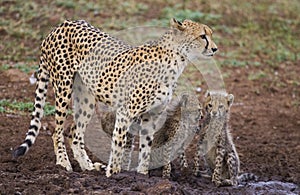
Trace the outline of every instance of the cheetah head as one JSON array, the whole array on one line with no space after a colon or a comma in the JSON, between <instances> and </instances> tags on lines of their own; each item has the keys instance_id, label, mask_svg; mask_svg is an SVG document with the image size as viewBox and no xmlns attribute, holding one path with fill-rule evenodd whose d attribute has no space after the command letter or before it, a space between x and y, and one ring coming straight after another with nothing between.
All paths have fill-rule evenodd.
<instances>
[{"instance_id":1,"label":"cheetah head","mask_svg":"<svg viewBox=\"0 0 300 195\"><path fill-rule=\"evenodd\" d=\"M210 115L212 117L223 117L229 112L230 108L233 103L234 99L234 97L232 94L228 94L224 92L217 92L209 91L206 93L205 102L205 109L206 113Z\"/></svg>"},{"instance_id":2,"label":"cheetah head","mask_svg":"<svg viewBox=\"0 0 300 195\"><path fill-rule=\"evenodd\" d=\"M182 107L181 113L183 118L185 118L185 120L190 122L192 124L196 124L200 121L199 120L203 119L202 105L199 101L198 98L192 95L183 94L182 96L181 103L181 109Z\"/></svg>"},{"instance_id":3,"label":"cheetah head","mask_svg":"<svg viewBox=\"0 0 300 195\"><path fill-rule=\"evenodd\" d=\"M190 20L184 20L182 23L173 18L170 22L172 28L177 30L175 41L178 41L181 46L181 51L190 60L192 60L199 57L203 57L205 58L213 56L217 51L218 49L215 43L213 42L212 37L212 30L206 25L194 22Z\"/></svg>"}]
</instances>

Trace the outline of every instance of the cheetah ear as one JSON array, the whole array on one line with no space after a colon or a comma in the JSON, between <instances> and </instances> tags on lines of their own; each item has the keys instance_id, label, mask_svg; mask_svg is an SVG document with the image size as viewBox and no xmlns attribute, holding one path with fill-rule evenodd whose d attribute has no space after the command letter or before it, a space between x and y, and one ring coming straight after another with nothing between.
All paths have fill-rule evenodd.
<instances>
[{"instance_id":1,"label":"cheetah ear","mask_svg":"<svg viewBox=\"0 0 300 195\"><path fill-rule=\"evenodd\" d=\"M180 103L182 107L186 107L186 106L188 99L188 94L182 94L181 98Z\"/></svg>"},{"instance_id":2,"label":"cheetah ear","mask_svg":"<svg viewBox=\"0 0 300 195\"><path fill-rule=\"evenodd\" d=\"M206 98L211 96L210 91L206 91L205 95L205 99Z\"/></svg>"},{"instance_id":3,"label":"cheetah ear","mask_svg":"<svg viewBox=\"0 0 300 195\"><path fill-rule=\"evenodd\" d=\"M185 30L185 26L180 22L174 18L173 17L170 21L170 26L173 28L175 28L181 31Z\"/></svg>"},{"instance_id":4,"label":"cheetah ear","mask_svg":"<svg viewBox=\"0 0 300 195\"><path fill-rule=\"evenodd\" d=\"M231 106L233 103L234 99L234 95L232 94L230 94L227 96L228 106Z\"/></svg>"}]
</instances>

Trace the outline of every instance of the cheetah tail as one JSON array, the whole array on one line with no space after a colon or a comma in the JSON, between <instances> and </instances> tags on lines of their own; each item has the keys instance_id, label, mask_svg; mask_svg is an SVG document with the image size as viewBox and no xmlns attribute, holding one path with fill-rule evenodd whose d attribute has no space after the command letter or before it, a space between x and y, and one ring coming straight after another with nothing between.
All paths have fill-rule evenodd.
<instances>
[{"instance_id":1,"label":"cheetah tail","mask_svg":"<svg viewBox=\"0 0 300 195\"><path fill-rule=\"evenodd\" d=\"M255 175L251 173L244 173L238 176L238 183L240 183L250 181L257 181L258 179L259 178Z\"/></svg>"},{"instance_id":2,"label":"cheetah tail","mask_svg":"<svg viewBox=\"0 0 300 195\"><path fill-rule=\"evenodd\" d=\"M34 144L35 140L39 133L39 131L41 127L41 123L40 121L43 116L43 110L45 103L46 95L47 91L47 87L49 80L49 76L47 70L45 70L41 64L40 67L37 80L36 86L35 97L34 110L32 113L32 117L29 128L27 132L26 137L24 141L13 153L14 158L21 156L27 153L30 147Z\"/></svg>"}]
</instances>

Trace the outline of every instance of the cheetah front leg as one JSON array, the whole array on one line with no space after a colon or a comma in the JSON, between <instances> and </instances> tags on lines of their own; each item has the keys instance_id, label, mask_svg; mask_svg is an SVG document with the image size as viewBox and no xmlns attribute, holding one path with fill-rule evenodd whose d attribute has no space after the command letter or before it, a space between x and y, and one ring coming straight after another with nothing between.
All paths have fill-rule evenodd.
<instances>
[{"instance_id":1,"label":"cheetah front leg","mask_svg":"<svg viewBox=\"0 0 300 195\"><path fill-rule=\"evenodd\" d=\"M125 171L129 171L130 170L131 162L131 157L134 146L134 144L135 136L132 134L128 132L127 133L126 135L127 139L126 144L124 149L122 164L122 169L127 170Z\"/></svg>"},{"instance_id":2,"label":"cheetah front leg","mask_svg":"<svg viewBox=\"0 0 300 195\"><path fill-rule=\"evenodd\" d=\"M142 128L139 133L140 135L139 157L137 172L143 174L148 174L149 167L151 156L151 148L153 140L154 134L157 130L161 128L164 123L166 119L166 114L164 108L165 107L159 107L149 112L142 115Z\"/></svg>"},{"instance_id":3,"label":"cheetah front leg","mask_svg":"<svg viewBox=\"0 0 300 195\"><path fill-rule=\"evenodd\" d=\"M215 167L215 168L212 175L212 183L213 181L216 185L217 186L221 186L222 184L222 179L221 177L224 157L225 153L225 149L223 147L217 146L216 152Z\"/></svg>"},{"instance_id":4,"label":"cheetah front leg","mask_svg":"<svg viewBox=\"0 0 300 195\"><path fill-rule=\"evenodd\" d=\"M239 164L239 162L238 158L235 153L234 151L233 151L228 154L227 163L229 173L229 177L230 177L229 181L226 182L228 186L229 185L237 185L238 183Z\"/></svg>"},{"instance_id":5,"label":"cheetah front leg","mask_svg":"<svg viewBox=\"0 0 300 195\"><path fill-rule=\"evenodd\" d=\"M200 148L196 153L195 157L194 158L194 175L198 177L199 176L207 178L211 178L212 174L212 171L208 164L205 153L199 151L202 150L202 146L201 148L200 146L201 150ZM203 161L204 165L203 164L204 169L202 172L200 169L200 159L204 160Z\"/></svg>"},{"instance_id":6,"label":"cheetah front leg","mask_svg":"<svg viewBox=\"0 0 300 195\"><path fill-rule=\"evenodd\" d=\"M200 159L203 159L205 164L204 166L208 171L208 166L205 158L205 154L208 152L207 149L207 142L208 141L204 140L205 136L205 133L203 129L200 133L199 138L200 136L199 141L197 145L197 148L196 153L194 157L194 171L193 171L195 176L199 176L201 175L200 166Z\"/></svg>"},{"instance_id":7,"label":"cheetah front leg","mask_svg":"<svg viewBox=\"0 0 300 195\"><path fill-rule=\"evenodd\" d=\"M200 149L197 149L196 153L194 157L194 168L193 172L195 176L200 176L200 162L201 154ZM197 148L201 147L200 146L199 144Z\"/></svg>"},{"instance_id":8,"label":"cheetah front leg","mask_svg":"<svg viewBox=\"0 0 300 195\"><path fill-rule=\"evenodd\" d=\"M78 74L75 77L73 90L74 94L74 119L76 124L77 125L73 124L71 129L69 139L69 143L73 152L75 158L78 162L82 170L100 170L100 168L105 168L105 165L101 163L93 163L88 156L85 150L84 135L86 128L94 113L95 99L93 95L89 93L85 85L83 84Z\"/></svg>"},{"instance_id":9,"label":"cheetah front leg","mask_svg":"<svg viewBox=\"0 0 300 195\"><path fill-rule=\"evenodd\" d=\"M139 156L137 172L143 174L148 174L150 159L151 148L153 140L153 133L151 133L149 129L143 128L140 132L140 137L139 152Z\"/></svg>"},{"instance_id":10,"label":"cheetah front leg","mask_svg":"<svg viewBox=\"0 0 300 195\"><path fill-rule=\"evenodd\" d=\"M163 167L162 177L165 178L170 178L171 176L172 166L170 160L168 163L167 161L167 165L166 163Z\"/></svg>"},{"instance_id":11,"label":"cheetah front leg","mask_svg":"<svg viewBox=\"0 0 300 195\"><path fill-rule=\"evenodd\" d=\"M189 166L186 158L185 151L181 151L179 158L180 156L180 162L181 170L188 168L188 166ZM184 148L181 149L184 150Z\"/></svg>"}]
</instances>

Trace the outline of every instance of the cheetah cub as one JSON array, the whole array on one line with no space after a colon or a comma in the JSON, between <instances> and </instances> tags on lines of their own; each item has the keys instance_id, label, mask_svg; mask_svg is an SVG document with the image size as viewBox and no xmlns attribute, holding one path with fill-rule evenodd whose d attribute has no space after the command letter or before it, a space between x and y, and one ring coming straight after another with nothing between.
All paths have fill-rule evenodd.
<instances>
[{"instance_id":1,"label":"cheetah cub","mask_svg":"<svg viewBox=\"0 0 300 195\"><path fill-rule=\"evenodd\" d=\"M198 145L198 149L195 156L195 167L194 174L199 177L200 173L200 158L203 158L207 174L203 173L202 176L211 176L212 181L218 186L234 185L251 179L256 180L256 176L250 173L245 173L239 176L240 168L240 163L238 155L229 130L229 122L230 108L234 100L234 96L225 92L217 91L207 92L204 104L204 108L206 113L202 124L202 128L200 132L200 139Z\"/></svg>"},{"instance_id":2,"label":"cheetah cub","mask_svg":"<svg viewBox=\"0 0 300 195\"><path fill-rule=\"evenodd\" d=\"M181 167L187 168L188 166L185 155L184 148L185 143L188 139L192 138L198 129L199 128L198 123L199 119L203 118L202 107L198 100L194 97L184 94L176 98L175 98L167 105L166 112L166 119L162 126L159 130L154 133L154 137L153 142L151 148L152 148L151 161L150 166L155 167L158 165L164 164L163 169L162 177L166 178L170 178L171 170L171 162L173 158L179 154ZM115 112L100 112L100 117L102 128L105 133L112 135L114 127L115 117ZM134 140L134 135L129 133L128 133L122 162L122 166L125 170L129 170L130 165L131 161L131 154L133 146ZM131 126L131 130L135 131L137 123L143 122L144 118L142 116L141 121L137 121Z\"/></svg>"}]
</instances>

